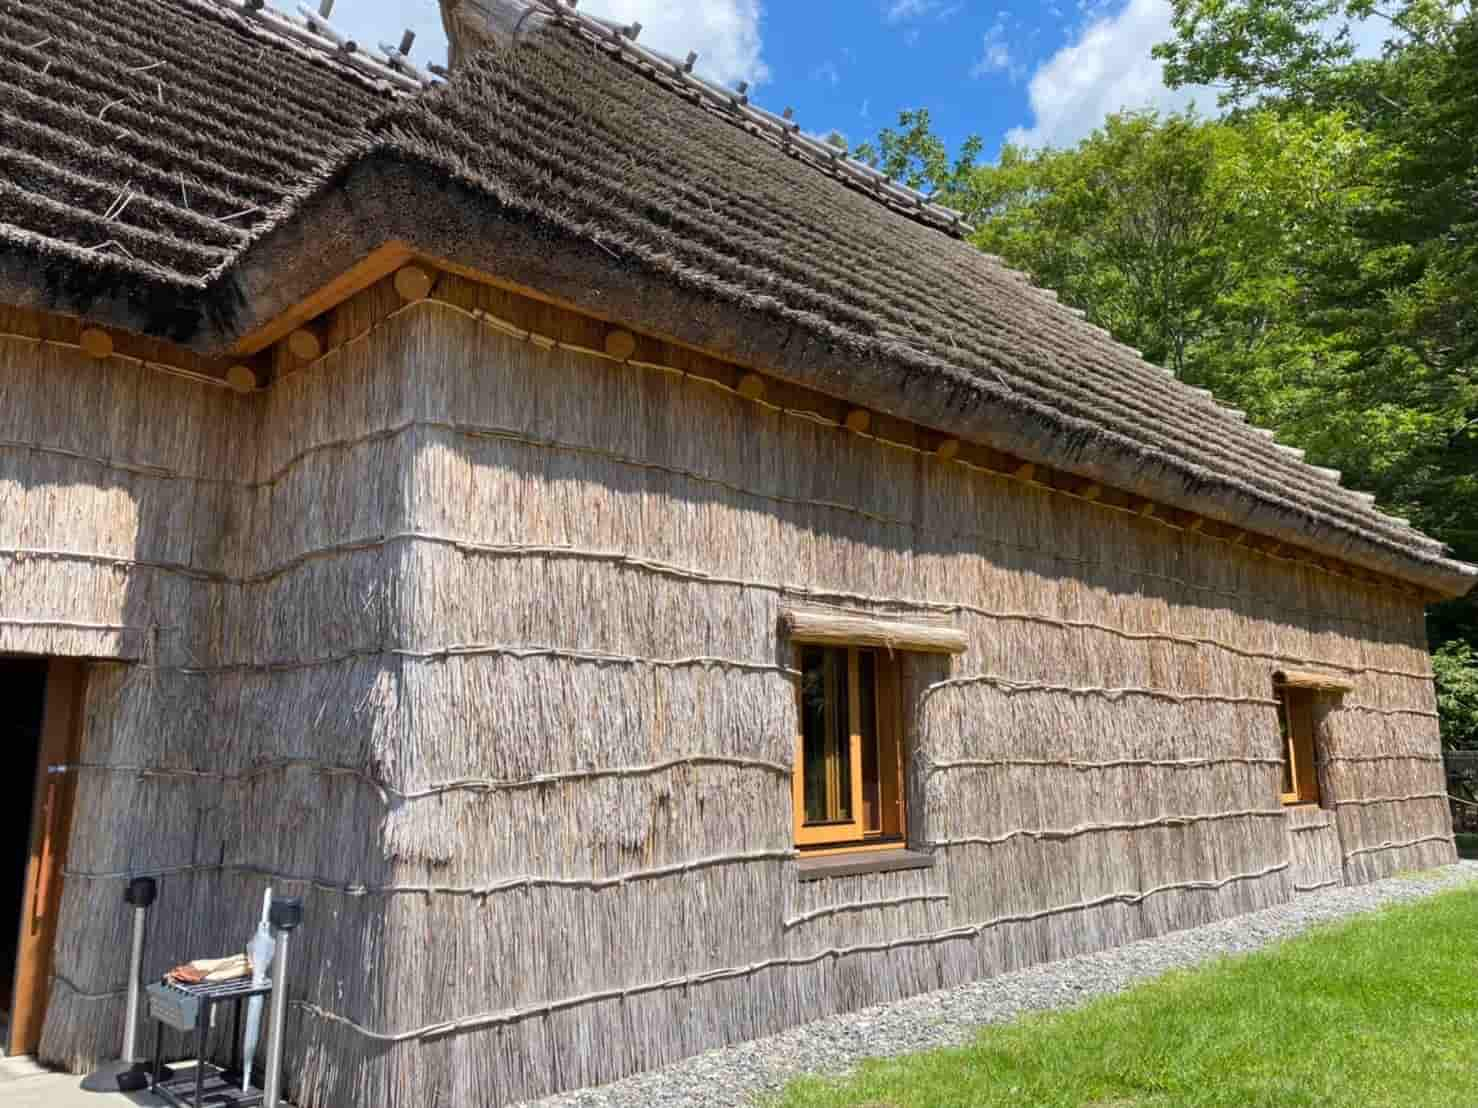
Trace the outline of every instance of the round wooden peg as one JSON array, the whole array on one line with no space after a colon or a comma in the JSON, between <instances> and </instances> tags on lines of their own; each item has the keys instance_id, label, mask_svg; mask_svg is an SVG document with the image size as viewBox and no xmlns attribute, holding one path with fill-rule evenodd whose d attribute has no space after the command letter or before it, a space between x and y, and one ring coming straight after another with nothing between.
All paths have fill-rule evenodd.
<instances>
[{"instance_id":1,"label":"round wooden peg","mask_svg":"<svg viewBox=\"0 0 1478 1108\"><path fill-rule=\"evenodd\" d=\"M960 448L960 443L958 439L949 438L943 441L939 444L936 450L936 456L942 461L947 461L951 460L957 456Z\"/></svg>"},{"instance_id":2,"label":"round wooden peg","mask_svg":"<svg viewBox=\"0 0 1478 1108\"><path fill-rule=\"evenodd\" d=\"M404 301L411 302L418 301L428 296L434 283L432 275L422 267L415 265L406 265L396 272L393 283L397 292Z\"/></svg>"},{"instance_id":3,"label":"round wooden peg","mask_svg":"<svg viewBox=\"0 0 1478 1108\"><path fill-rule=\"evenodd\" d=\"M762 397L765 391L765 382L758 374L748 373L741 377L738 383L737 390L740 395L746 399L756 400Z\"/></svg>"},{"instance_id":4,"label":"round wooden peg","mask_svg":"<svg viewBox=\"0 0 1478 1108\"><path fill-rule=\"evenodd\" d=\"M111 335L105 331L97 328L85 328L79 336L79 344L84 353L89 357L100 360L111 356L114 350L114 344Z\"/></svg>"},{"instance_id":5,"label":"round wooden peg","mask_svg":"<svg viewBox=\"0 0 1478 1108\"><path fill-rule=\"evenodd\" d=\"M635 337L629 332L617 329L607 333L604 343L604 347L607 354L616 360L624 362L635 354L636 344Z\"/></svg>"},{"instance_id":6,"label":"round wooden peg","mask_svg":"<svg viewBox=\"0 0 1478 1108\"><path fill-rule=\"evenodd\" d=\"M860 434L865 432L870 425L870 413L862 409L852 409L847 414L844 421L845 427L851 432Z\"/></svg>"},{"instance_id":7,"label":"round wooden peg","mask_svg":"<svg viewBox=\"0 0 1478 1108\"><path fill-rule=\"evenodd\" d=\"M259 383L255 372L250 366L243 364L234 364L228 370L226 376L227 384L235 390L243 393L253 391L257 388Z\"/></svg>"},{"instance_id":8,"label":"round wooden peg","mask_svg":"<svg viewBox=\"0 0 1478 1108\"><path fill-rule=\"evenodd\" d=\"M293 331L288 340L289 351L297 358L305 362L314 360L321 356L323 349L322 343L318 335L312 330L304 328Z\"/></svg>"}]
</instances>

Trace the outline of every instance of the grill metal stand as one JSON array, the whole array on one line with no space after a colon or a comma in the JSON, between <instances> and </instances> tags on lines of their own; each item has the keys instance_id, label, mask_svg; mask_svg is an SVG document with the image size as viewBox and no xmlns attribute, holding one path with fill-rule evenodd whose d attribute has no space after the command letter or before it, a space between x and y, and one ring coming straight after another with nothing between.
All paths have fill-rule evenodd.
<instances>
[{"instance_id":1,"label":"grill metal stand","mask_svg":"<svg viewBox=\"0 0 1478 1108\"><path fill-rule=\"evenodd\" d=\"M256 1089L241 1093L241 1003L255 996L265 997L274 992L271 980L257 987L248 978L214 984L185 985L166 981L148 986L150 1013L157 1025L151 1091L178 1108L251 1108L264 1104L264 1091ZM214 1008L221 1003L234 1004L234 1027L232 1035L231 1064L226 1070L208 1061L206 1045ZM195 1067L167 1079L163 1075L163 1048L165 1026L196 1034Z\"/></svg>"},{"instance_id":2,"label":"grill metal stand","mask_svg":"<svg viewBox=\"0 0 1478 1108\"><path fill-rule=\"evenodd\" d=\"M279 1108L280 1099L287 991L286 986L291 933L301 924L303 913L302 898L274 898L271 904L269 918L275 933L274 964L271 981L283 983L283 988L274 991L271 998L265 1082L265 1108Z\"/></svg>"},{"instance_id":3,"label":"grill metal stand","mask_svg":"<svg viewBox=\"0 0 1478 1108\"><path fill-rule=\"evenodd\" d=\"M83 1090L101 1092L124 1091L140 1091L150 1086L150 1067L138 1050L138 1034L144 948L148 913L157 896L157 881L150 876L131 879L123 898L132 910L132 933L124 1033L120 1058L89 1075L82 1083ZM161 1076L170 1077L168 1070Z\"/></svg>"}]
</instances>

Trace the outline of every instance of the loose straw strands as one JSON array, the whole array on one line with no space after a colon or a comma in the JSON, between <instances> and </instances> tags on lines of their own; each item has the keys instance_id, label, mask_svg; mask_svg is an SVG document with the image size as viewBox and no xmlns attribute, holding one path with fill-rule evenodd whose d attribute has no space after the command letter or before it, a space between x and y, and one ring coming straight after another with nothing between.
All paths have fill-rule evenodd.
<instances>
[{"instance_id":1,"label":"loose straw strands","mask_svg":"<svg viewBox=\"0 0 1478 1108\"><path fill-rule=\"evenodd\" d=\"M622 1000L647 993L692 987L754 975L771 969L800 967L859 954L887 952L904 948L973 940L988 930L1008 924L1024 923L1112 904L1138 905L1153 897L1172 891L1216 891L1236 882L1258 880L1288 869L1286 862L1216 880L1173 882L1140 891L1117 892L1073 903L1032 911L998 916L977 924L878 942L826 948L806 955L773 957L745 965L688 974L659 981L597 991L543 1003L442 1022L403 1032L378 1032L314 1004L295 1003L295 1007L309 1015L346 1026L368 1039L388 1044L430 1040L508 1024L605 1001Z\"/></svg>"}]
</instances>

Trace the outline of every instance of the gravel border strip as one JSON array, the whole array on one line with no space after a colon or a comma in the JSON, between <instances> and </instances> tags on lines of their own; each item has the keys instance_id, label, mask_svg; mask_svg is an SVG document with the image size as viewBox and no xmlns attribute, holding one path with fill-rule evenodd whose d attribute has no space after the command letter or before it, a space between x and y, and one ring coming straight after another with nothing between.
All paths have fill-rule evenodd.
<instances>
[{"instance_id":1,"label":"gravel border strip","mask_svg":"<svg viewBox=\"0 0 1478 1108\"><path fill-rule=\"evenodd\" d=\"M678 1105L711 1108L741 1104L781 1089L793 1078L805 1074L837 1075L867 1058L880 1058L968 1042L981 1025L1004 1022L1031 1011L1070 1007L1176 969L1196 966L1224 955L1252 952L1317 926L1394 904L1412 901L1478 881L1478 861L1466 861L1418 874L1398 876L1363 886L1328 888L1274 907L1096 953L1042 965L806 1024L773 1036L703 1053L665 1068L633 1076L605 1086L557 1095L527 1104L527 1108L655 1108Z\"/></svg>"}]
</instances>

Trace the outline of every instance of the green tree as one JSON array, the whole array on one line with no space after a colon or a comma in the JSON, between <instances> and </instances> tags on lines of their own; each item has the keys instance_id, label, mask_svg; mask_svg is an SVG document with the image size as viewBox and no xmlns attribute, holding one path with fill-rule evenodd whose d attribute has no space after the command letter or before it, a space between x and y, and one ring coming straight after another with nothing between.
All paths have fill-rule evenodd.
<instances>
[{"instance_id":1,"label":"green tree","mask_svg":"<svg viewBox=\"0 0 1478 1108\"><path fill-rule=\"evenodd\" d=\"M883 128L874 143L862 143L851 152L855 157L912 188L929 193L945 205L962 212L970 222L980 217L981 205L973 189L974 171L983 148L983 140L977 135L968 136L957 155L951 160L946 144L933 133L930 112L926 109L901 111L897 128Z\"/></svg>"},{"instance_id":2,"label":"green tree","mask_svg":"<svg viewBox=\"0 0 1478 1108\"><path fill-rule=\"evenodd\" d=\"M1439 712L1441 718L1444 745L1451 749L1478 750L1478 651L1466 642L1453 641L1438 649L1432 656L1436 675Z\"/></svg>"}]
</instances>

